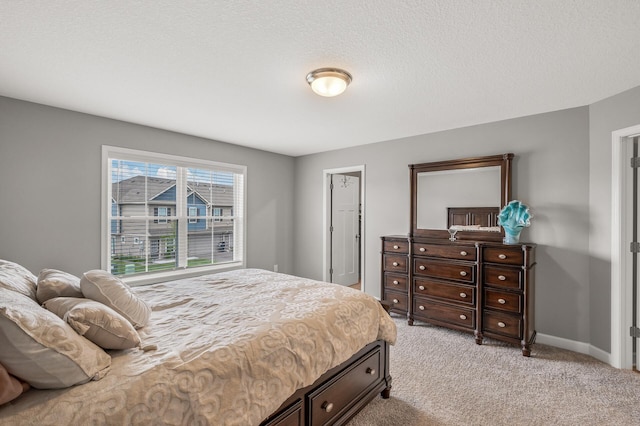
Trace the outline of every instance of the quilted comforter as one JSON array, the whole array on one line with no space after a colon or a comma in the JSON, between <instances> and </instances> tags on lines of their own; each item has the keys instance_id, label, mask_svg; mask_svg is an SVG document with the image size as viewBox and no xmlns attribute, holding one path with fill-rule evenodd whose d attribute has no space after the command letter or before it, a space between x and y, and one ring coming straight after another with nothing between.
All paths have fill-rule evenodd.
<instances>
[{"instance_id":1,"label":"quilted comforter","mask_svg":"<svg viewBox=\"0 0 640 426\"><path fill-rule=\"evenodd\" d=\"M62 390L31 390L13 402L0 408L0 424L27 424L84 425L89 424L256 425L273 412L297 389L312 384L321 374L346 360L368 343L381 338L395 344L396 326L375 298L350 288L257 269L246 269L134 288L135 292L152 307L151 323L139 331L144 346L158 349L146 351L135 349L111 352L112 368L103 379Z\"/></svg>"}]
</instances>

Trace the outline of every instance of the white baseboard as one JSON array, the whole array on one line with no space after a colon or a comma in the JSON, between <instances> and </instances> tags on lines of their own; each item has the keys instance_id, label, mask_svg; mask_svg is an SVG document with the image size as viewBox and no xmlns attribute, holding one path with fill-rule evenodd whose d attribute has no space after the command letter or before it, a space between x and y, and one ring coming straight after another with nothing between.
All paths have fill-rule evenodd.
<instances>
[{"instance_id":1,"label":"white baseboard","mask_svg":"<svg viewBox=\"0 0 640 426\"><path fill-rule=\"evenodd\" d=\"M544 344L592 356L597 359L610 365L611 365L611 357L610 353L586 343L539 333L536 336L536 343Z\"/></svg>"}]
</instances>

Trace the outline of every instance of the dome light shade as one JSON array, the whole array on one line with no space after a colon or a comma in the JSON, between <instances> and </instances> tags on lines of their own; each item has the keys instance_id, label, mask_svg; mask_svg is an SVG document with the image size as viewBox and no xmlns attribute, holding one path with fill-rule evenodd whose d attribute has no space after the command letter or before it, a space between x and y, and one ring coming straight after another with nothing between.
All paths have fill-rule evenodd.
<instances>
[{"instance_id":1,"label":"dome light shade","mask_svg":"<svg viewBox=\"0 0 640 426\"><path fill-rule=\"evenodd\" d=\"M320 96L329 97L336 96L344 92L352 80L352 76L347 72L341 69L333 68L322 68L309 72L306 78L313 91Z\"/></svg>"}]
</instances>

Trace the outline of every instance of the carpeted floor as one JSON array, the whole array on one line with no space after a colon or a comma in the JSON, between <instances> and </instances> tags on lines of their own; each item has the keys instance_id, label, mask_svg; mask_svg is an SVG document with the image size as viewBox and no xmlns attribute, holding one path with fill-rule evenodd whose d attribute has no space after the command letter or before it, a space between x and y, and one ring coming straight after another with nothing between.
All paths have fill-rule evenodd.
<instances>
[{"instance_id":1,"label":"carpeted floor","mask_svg":"<svg viewBox=\"0 0 640 426\"><path fill-rule=\"evenodd\" d=\"M394 316L398 329L398 343L391 348L390 368L393 379L390 399L376 398L349 422L348 426L476 425L640 425L640 374L632 371L618 370L589 356L545 345L535 344L530 358L522 357L520 348L493 340L486 340L482 346L476 345L472 335L420 323L409 328L404 318Z\"/></svg>"}]
</instances>

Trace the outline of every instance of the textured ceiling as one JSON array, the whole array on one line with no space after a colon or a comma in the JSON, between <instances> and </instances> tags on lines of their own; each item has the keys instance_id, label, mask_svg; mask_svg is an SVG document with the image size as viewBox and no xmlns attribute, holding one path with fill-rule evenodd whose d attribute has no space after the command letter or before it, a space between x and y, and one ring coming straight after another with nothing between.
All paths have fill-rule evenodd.
<instances>
[{"instance_id":1,"label":"textured ceiling","mask_svg":"<svg viewBox=\"0 0 640 426\"><path fill-rule=\"evenodd\" d=\"M640 84L640 0L330 0L320 1L282 0L260 1L236 0L57 1L0 0L0 95L295 156L590 104ZM346 68L355 80L343 95L324 99L312 93L304 78L311 69L328 66Z\"/></svg>"}]
</instances>

